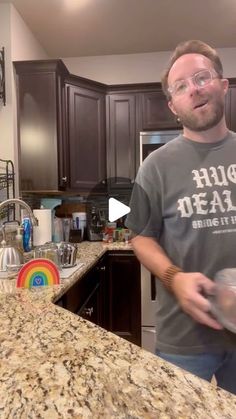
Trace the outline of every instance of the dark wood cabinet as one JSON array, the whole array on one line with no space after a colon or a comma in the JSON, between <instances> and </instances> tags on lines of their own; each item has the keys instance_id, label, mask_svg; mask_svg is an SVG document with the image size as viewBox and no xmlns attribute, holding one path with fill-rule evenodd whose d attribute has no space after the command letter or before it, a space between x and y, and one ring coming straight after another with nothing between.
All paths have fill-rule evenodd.
<instances>
[{"instance_id":1,"label":"dark wood cabinet","mask_svg":"<svg viewBox=\"0 0 236 419\"><path fill-rule=\"evenodd\" d=\"M167 100L164 94L161 89L157 90L141 93L141 108L142 120L142 130L150 130L173 129L181 127L177 122L176 118L171 111L168 106Z\"/></svg>"},{"instance_id":2,"label":"dark wood cabinet","mask_svg":"<svg viewBox=\"0 0 236 419\"><path fill-rule=\"evenodd\" d=\"M106 325L106 329L131 342L141 346L141 289L140 264L132 251L127 253L119 251L107 255L106 294L106 311L107 309L106 316L107 321Z\"/></svg>"},{"instance_id":3,"label":"dark wood cabinet","mask_svg":"<svg viewBox=\"0 0 236 419\"><path fill-rule=\"evenodd\" d=\"M138 141L139 137L138 120L138 98L136 93L107 94L106 103L107 107L106 112L107 117L106 121L107 125L107 170L110 189L117 188L123 189L126 188L131 188L134 182L137 170L138 158Z\"/></svg>"},{"instance_id":4,"label":"dark wood cabinet","mask_svg":"<svg viewBox=\"0 0 236 419\"><path fill-rule=\"evenodd\" d=\"M110 251L83 277L76 282L56 303L58 305L98 325L137 345L141 346L141 287L140 264L132 251Z\"/></svg>"},{"instance_id":5,"label":"dark wood cabinet","mask_svg":"<svg viewBox=\"0 0 236 419\"><path fill-rule=\"evenodd\" d=\"M17 77L19 144L19 153L20 161L19 168L21 192L52 192L63 190L80 192L84 191L88 192L96 185L106 180L106 154L105 131L105 85L82 78L70 75L64 64L61 60L40 60L38 61L23 61L14 63Z\"/></svg>"},{"instance_id":6,"label":"dark wood cabinet","mask_svg":"<svg viewBox=\"0 0 236 419\"><path fill-rule=\"evenodd\" d=\"M49 193L60 190L65 190L75 192L89 192L94 188L105 191L107 187L106 183L107 177L109 181L108 187L110 192L130 194L139 166L140 147L139 143L140 131L164 130L181 128L169 108L160 83L151 83L109 86L87 79L71 75L61 60L39 60L14 62L16 72L18 111L19 165L20 192L45 192ZM228 127L236 132L236 79L229 79L230 85L226 100L226 119Z\"/></svg>"},{"instance_id":7,"label":"dark wood cabinet","mask_svg":"<svg viewBox=\"0 0 236 419\"><path fill-rule=\"evenodd\" d=\"M68 71L61 60L48 60L44 61L29 61L15 62L17 89L18 113L19 162L20 191L52 191L60 189L65 189L67 180L67 151L66 132L64 114L64 79Z\"/></svg>"},{"instance_id":8,"label":"dark wood cabinet","mask_svg":"<svg viewBox=\"0 0 236 419\"><path fill-rule=\"evenodd\" d=\"M104 289L105 283L105 271L104 258L99 263L73 285L56 303L58 305L90 321L100 326L104 326L104 297L105 293Z\"/></svg>"},{"instance_id":9,"label":"dark wood cabinet","mask_svg":"<svg viewBox=\"0 0 236 419\"><path fill-rule=\"evenodd\" d=\"M84 190L89 191L97 185L102 184L106 178L106 154L105 131L105 92L103 87L98 84L94 84L91 88L88 88L66 83L67 99L68 130L69 164L69 183L71 189L80 191ZM78 79L74 77L78 83L83 84Z\"/></svg>"},{"instance_id":10,"label":"dark wood cabinet","mask_svg":"<svg viewBox=\"0 0 236 419\"><path fill-rule=\"evenodd\" d=\"M132 188L140 162L140 132L147 130L154 130L175 129L180 127L168 106L166 98L161 89L160 83L150 84L131 85L110 87L106 98L107 154L107 172L111 190L117 189L122 190Z\"/></svg>"},{"instance_id":11,"label":"dark wood cabinet","mask_svg":"<svg viewBox=\"0 0 236 419\"><path fill-rule=\"evenodd\" d=\"M77 313L80 316L96 324L101 326L102 324L102 313L100 303L101 293L100 284L97 284L93 291L82 307Z\"/></svg>"},{"instance_id":12,"label":"dark wood cabinet","mask_svg":"<svg viewBox=\"0 0 236 419\"><path fill-rule=\"evenodd\" d=\"M79 310L77 310L76 314L102 327L106 326L105 325L105 310L104 312L105 304L105 294L106 280L105 276L106 266L105 258L102 258L92 270L92 271L87 274L84 279L84 288L87 289L86 286L88 279L93 286L88 296L82 305Z\"/></svg>"},{"instance_id":13,"label":"dark wood cabinet","mask_svg":"<svg viewBox=\"0 0 236 419\"><path fill-rule=\"evenodd\" d=\"M229 129L235 132L236 132L236 79L232 79L230 82L229 89L227 94L225 108L226 118L226 122Z\"/></svg>"}]
</instances>

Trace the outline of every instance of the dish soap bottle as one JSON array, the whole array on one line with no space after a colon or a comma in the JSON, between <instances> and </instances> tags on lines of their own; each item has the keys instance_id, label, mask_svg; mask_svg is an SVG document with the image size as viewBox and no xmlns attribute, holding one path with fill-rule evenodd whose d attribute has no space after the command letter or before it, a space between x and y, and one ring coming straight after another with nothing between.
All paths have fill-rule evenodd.
<instances>
[{"instance_id":1,"label":"dish soap bottle","mask_svg":"<svg viewBox=\"0 0 236 419\"><path fill-rule=\"evenodd\" d=\"M24 218L22 222L23 230L23 248L25 252L29 252L31 249L31 222L29 218Z\"/></svg>"}]
</instances>

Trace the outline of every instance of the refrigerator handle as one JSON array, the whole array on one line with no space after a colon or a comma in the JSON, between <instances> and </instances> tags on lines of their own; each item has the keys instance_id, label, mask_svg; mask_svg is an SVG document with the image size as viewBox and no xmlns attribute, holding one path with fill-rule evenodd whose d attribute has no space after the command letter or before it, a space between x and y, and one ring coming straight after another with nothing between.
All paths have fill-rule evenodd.
<instances>
[{"instance_id":1,"label":"refrigerator handle","mask_svg":"<svg viewBox=\"0 0 236 419\"><path fill-rule=\"evenodd\" d=\"M152 273L150 278L151 294L151 300L154 301L156 300L156 290L155 277Z\"/></svg>"}]
</instances>

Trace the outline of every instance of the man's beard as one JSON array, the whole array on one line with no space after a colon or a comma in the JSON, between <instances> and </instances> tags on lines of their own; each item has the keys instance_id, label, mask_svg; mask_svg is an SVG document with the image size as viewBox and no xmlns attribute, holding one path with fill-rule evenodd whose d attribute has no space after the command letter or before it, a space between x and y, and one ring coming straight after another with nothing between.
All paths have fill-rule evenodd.
<instances>
[{"instance_id":1,"label":"man's beard","mask_svg":"<svg viewBox=\"0 0 236 419\"><path fill-rule=\"evenodd\" d=\"M206 112L196 112L192 111L182 112L178 113L178 117L183 125L185 127L191 130L196 132L205 131L217 125L221 120L224 114L224 103L221 98L217 98L211 109L206 110Z\"/></svg>"}]
</instances>

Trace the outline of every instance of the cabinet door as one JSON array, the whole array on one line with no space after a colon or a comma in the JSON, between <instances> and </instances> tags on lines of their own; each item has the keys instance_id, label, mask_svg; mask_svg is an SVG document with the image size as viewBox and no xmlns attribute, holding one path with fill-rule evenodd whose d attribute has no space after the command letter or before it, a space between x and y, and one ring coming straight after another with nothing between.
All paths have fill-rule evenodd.
<instances>
[{"instance_id":1,"label":"cabinet door","mask_svg":"<svg viewBox=\"0 0 236 419\"><path fill-rule=\"evenodd\" d=\"M104 328L105 322L105 276L106 266L104 260L106 259L102 259L93 269L90 273L86 275L84 285L87 289L88 285L87 279L91 280L92 276L93 285L96 281L96 284L92 291L77 312L78 315Z\"/></svg>"},{"instance_id":2,"label":"cabinet door","mask_svg":"<svg viewBox=\"0 0 236 419\"><path fill-rule=\"evenodd\" d=\"M70 185L72 189L89 191L99 183L103 182L106 177L106 158L105 135L105 95L102 93L72 85L67 85L68 101L68 119L69 141L69 159Z\"/></svg>"},{"instance_id":3,"label":"cabinet door","mask_svg":"<svg viewBox=\"0 0 236 419\"><path fill-rule=\"evenodd\" d=\"M167 100L163 92L161 91L150 92L146 92L141 94L142 119L142 130L154 130L175 128L179 128L180 124L177 123L176 118L170 110L167 103Z\"/></svg>"},{"instance_id":4,"label":"cabinet door","mask_svg":"<svg viewBox=\"0 0 236 419\"><path fill-rule=\"evenodd\" d=\"M103 258L94 268L76 282L56 303L58 305L98 325L103 326L104 324L104 298L105 268Z\"/></svg>"},{"instance_id":5,"label":"cabinet door","mask_svg":"<svg viewBox=\"0 0 236 419\"><path fill-rule=\"evenodd\" d=\"M78 310L76 314L98 325L102 324L101 323L100 317L101 319L100 305L100 283L98 283L96 287L93 290L89 297L85 302L82 307Z\"/></svg>"},{"instance_id":6,"label":"cabinet door","mask_svg":"<svg viewBox=\"0 0 236 419\"><path fill-rule=\"evenodd\" d=\"M141 298L140 275L140 264L134 254L126 254L118 253L108 256L107 281L107 293L108 321L107 328L112 332L140 346L141 344Z\"/></svg>"},{"instance_id":7,"label":"cabinet door","mask_svg":"<svg viewBox=\"0 0 236 419\"><path fill-rule=\"evenodd\" d=\"M131 94L111 94L107 96L107 170L111 188L131 188L133 184L136 175L138 143L137 116L137 95L133 93Z\"/></svg>"},{"instance_id":8,"label":"cabinet door","mask_svg":"<svg viewBox=\"0 0 236 419\"><path fill-rule=\"evenodd\" d=\"M17 75L18 118L19 136L19 162L20 188L21 192L28 191L54 191L66 188L66 178L67 174L66 159L66 136L64 112L64 78L63 74L66 74L66 69L62 63L59 61L42 61L16 62L14 63Z\"/></svg>"},{"instance_id":9,"label":"cabinet door","mask_svg":"<svg viewBox=\"0 0 236 419\"><path fill-rule=\"evenodd\" d=\"M231 130L236 132L236 84L233 84L229 86L229 88L226 99L225 111L226 115L226 119L227 127Z\"/></svg>"}]
</instances>

